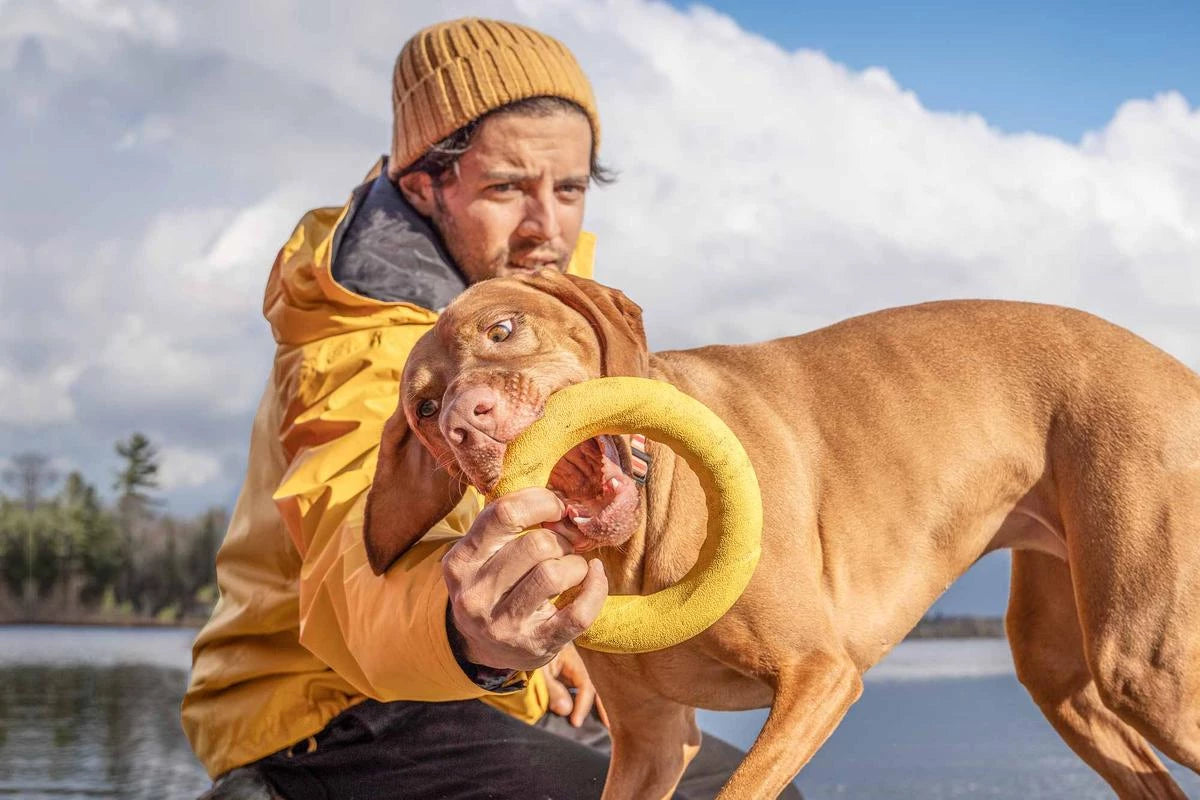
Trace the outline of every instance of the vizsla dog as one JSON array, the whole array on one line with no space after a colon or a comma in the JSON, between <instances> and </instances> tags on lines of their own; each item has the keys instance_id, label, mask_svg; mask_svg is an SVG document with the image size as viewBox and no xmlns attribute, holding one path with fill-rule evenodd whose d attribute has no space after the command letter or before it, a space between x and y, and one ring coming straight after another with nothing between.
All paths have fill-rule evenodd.
<instances>
[{"instance_id":1,"label":"vizsla dog","mask_svg":"<svg viewBox=\"0 0 1200 800\"><path fill-rule=\"evenodd\" d=\"M902 639L939 595L981 556L1000 547L1015 550L1007 627L1018 675L1057 732L1124 798L1184 798L1150 746L1200 772L1200 378L1182 364L1122 328L1077 310L1012 302L940 302L876 312L800 336L752 345L647 353L639 308L621 293L586 280L544 273L482 282L463 293L413 351L404 373L400 407L385 433L366 540L374 565L381 570L455 503L466 481L485 491L495 483L506 443L538 417L548 394L564 386L600 375L636 375L669 382L712 408L736 433L753 461L765 503L761 561L745 594L717 624L680 646L640 655L583 654L611 718L613 752L604 797L636 799L669 796L700 739L693 708L730 710L771 707L764 728L720 796L753 800L777 796L829 736L862 690L861 675ZM646 594L673 584L692 566L706 530L703 491L682 458L651 442L652 466L644 488L630 479L630 444L616 435L583 443L560 462L549 485L566 501L577 551L596 550L615 594ZM423 500L394 494L421 485Z\"/></svg>"}]
</instances>

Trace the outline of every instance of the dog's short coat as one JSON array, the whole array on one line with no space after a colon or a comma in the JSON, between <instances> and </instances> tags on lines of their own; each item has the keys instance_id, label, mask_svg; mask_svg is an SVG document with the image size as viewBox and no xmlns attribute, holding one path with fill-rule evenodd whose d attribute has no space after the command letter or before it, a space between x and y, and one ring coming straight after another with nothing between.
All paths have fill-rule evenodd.
<instances>
[{"instance_id":1,"label":"dog's short coat","mask_svg":"<svg viewBox=\"0 0 1200 800\"><path fill-rule=\"evenodd\" d=\"M598 375L641 375L669 382L708 405L735 431L752 459L764 496L763 555L750 585L736 605L708 631L674 648L640 655L584 654L609 713L614 745L605 798L667 797L700 740L693 709L771 708L765 727L720 797L753 800L775 796L821 746L862 691L861 675L902 639L939 595L979 557L1001 547L1015 550L1007 627L1018 676L1064 740L1124 798L1184 798L1149 746L1200 772L1200 378L1180 363L1122 328L1077 310L1024 303L977 301L940 302L876 312L800 336L756 344L648 354L638 307L618 292L582 279L545 273L528 278L489 280L462 293L414 350L407 365L399 408L386 431L368 506L367 547L380 571L455 503L466 479L485 489L494 482L504 444L537 417L548 393ZM692 564L705 533L704 502L698 482L681 458L652 443L653 465L629 539L598 549L614 594L647 593L674 583ZM593 447L558 484L577 493L601 447ZM428 398L439 404L437 414L416 413ZM503 320L512 335L488 335Z\"/></svg>"}]
</instances>

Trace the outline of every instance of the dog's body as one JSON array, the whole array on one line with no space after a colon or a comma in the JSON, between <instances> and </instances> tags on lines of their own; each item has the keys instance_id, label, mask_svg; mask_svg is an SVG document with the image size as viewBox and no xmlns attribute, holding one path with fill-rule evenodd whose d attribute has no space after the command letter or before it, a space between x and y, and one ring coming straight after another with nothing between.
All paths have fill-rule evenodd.
<instances>
[{"instance_id":1,"label":"dog's body","mask_svg":"<svg viewBox=\"0 0 1200 800\"><path fill-rule=\"evenodd\" d=\"M734 430L754 463L764 500L762 558L747 591L728 613L706 632L676 647L640 655L584 654L612 721L614 748L605 798L668 796L699 741L693 707L733 710L770 706L767 724L721 797L764 798L777 795L828 737L861 691L861 675L902 639L944 589L989 550L1015 549L1008 630L1019 677L1064 739L1124 797L1184 797L1146 743L1200 772L1200 376L1127 331L1079 311L1027 304L975 301L936 303L879 312L796 337L761 344L614 357L613 351L642 338L636 307L611 290L558 276L487 282L462 295L409 360L401 406L434 455L452 454L476 484L495 479L465 442L452 446L432 428L421 429L412 407L431 386L443 394L443 431L457 400L486 385L510 396L496 411L527 425L550 391L586 377L633 371L669 382L708 405ZM599 550L614 594L645 594L675 583L692 565L706 532L702 489L683 459L651 443L652 465L634 535ZM502 309L519 309L530 343L514 342L512 354L472 346L472 336Z\"/></svg>"}]
</instances>

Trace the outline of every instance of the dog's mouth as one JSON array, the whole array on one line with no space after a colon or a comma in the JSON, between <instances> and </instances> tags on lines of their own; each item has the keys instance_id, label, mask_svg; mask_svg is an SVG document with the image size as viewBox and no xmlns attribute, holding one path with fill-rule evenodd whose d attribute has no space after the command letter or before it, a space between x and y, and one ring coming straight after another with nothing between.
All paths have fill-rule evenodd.
<instances>
[{"instance_id":1,"label":"dog's mouth","mask_svg":"<svg viewBox=\"0 0 1200 800\"><path fill-rule=\"evenodd\" d=\"M638 521L637 514L640 498L637 485L630 475L630 448L624 439L610 435L602 435L584 441L564 455L552 470L548 486L566 505L565 517L557 527L566 529L559 531L575 541L577 552L595 547L622 544L634 533Z\"/></svg>"},{"instance_id":2,"label":"dog's mouth","mask_svg":"<svg viewBox=\"0 0 1200 800\"><path fill-rule=\"evenodd\" d=\"M584 441L565 454L553 468L547 486L563 501L565 512L562 520L544 525L573 541L578 553L599 547L624 544L635 531L639 521L640 495L636 481L631 477L631 455L629 445L622 436L602 435ZM505 448L504 443L492 439L491 446L468 453L457 453L460 468L468 479L485 494L492 491L498 481Z\"/></svg>"}]
</instances>

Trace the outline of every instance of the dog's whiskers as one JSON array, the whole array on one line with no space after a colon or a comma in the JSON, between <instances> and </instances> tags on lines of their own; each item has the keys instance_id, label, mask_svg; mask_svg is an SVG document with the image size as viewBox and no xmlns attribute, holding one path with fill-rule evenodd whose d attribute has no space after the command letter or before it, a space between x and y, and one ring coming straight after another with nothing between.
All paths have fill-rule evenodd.
<instances>
[{"instance_id":1,"label":"dog's whiskers","mask_svg":"<svg viewBox=\"0 0 1200 800\"><path fill-rule=\"evenodd\" d=\"M461 478L463 473L452 453L453 452L446 452L436 457L435 460L437 469L445 471L451 474L452 476Z\"/></svg>"}]
</instances>

